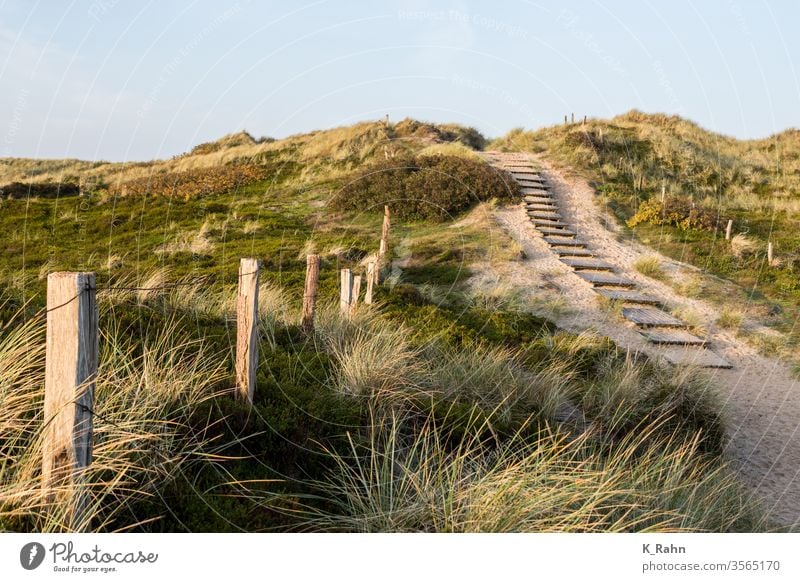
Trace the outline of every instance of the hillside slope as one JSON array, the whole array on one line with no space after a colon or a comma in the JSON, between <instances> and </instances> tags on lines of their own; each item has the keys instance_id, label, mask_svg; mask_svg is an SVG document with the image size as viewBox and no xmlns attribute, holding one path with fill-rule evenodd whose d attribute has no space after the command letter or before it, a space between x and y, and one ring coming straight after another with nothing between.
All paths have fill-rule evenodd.
<instances>
[{"instance_id":1,"label":"hillside slope","mask_svg":"<svg viewBox=\"0 0 800 582\"><path fill-rule=\"evenodd\" d=\"M479 292L466 283L482 264L524 264L526 247L504 233L491 216L520 193L506 174L477 161L473 149L482 139L472 130L406 121L395 124L371 123L271 142L236 134L172 160L136 166L94 166L82 180L82 196L29 196L2 200L0 209L2 297L0 304L0 410L0 530L64 531L69 506L40 496L45 278L55 270L95 270L100 311L101 355L94 406L97 461L83 477L94 504L81 528L103 531L762 531L781 526L745 489L721 457L725 427L718 391L691 369L679 375L657 360L630 354L602 336L560 330L504 292L502 284ZM242 256L263 260L259 298L259 366L253 406L233 398L238 263ZM362 276L377 250L384 204L395 209L384 279L375 292L376 304L343 314L338 307L340 268ZM312 334L298 326L308 253L321 255L318 320Z\"/></svg>"},{"instance_id":2,"label":"hillside slope","mask_svg":"<svg viewBox=\"0 0 800 582\"><path fill-rule=\"evenodd\" d=\"M717 302L730 326L756 343L766 352L778 352L790 358L800 359L797 319L800 308L800 132L791 129L763 140L743 141L715 134L679 117L633 111L609 120L590 120L585 124L559 125L535 131L514 130L490 145L501 150L540 152L565 172L578 174L594 187L598 202L622 223L621 237L631 237L667 255L737 284L736 301ZM713 302L728 298L718 294L712 285L699 286L692 284L685 291ZM768 326L767 333L753 333L738 324L753 317ZM729 219L732 223L732 241L724 238ZM772 244L774 257L771 264L767 259L768 242Z\"/></svg>"}]
</instances>

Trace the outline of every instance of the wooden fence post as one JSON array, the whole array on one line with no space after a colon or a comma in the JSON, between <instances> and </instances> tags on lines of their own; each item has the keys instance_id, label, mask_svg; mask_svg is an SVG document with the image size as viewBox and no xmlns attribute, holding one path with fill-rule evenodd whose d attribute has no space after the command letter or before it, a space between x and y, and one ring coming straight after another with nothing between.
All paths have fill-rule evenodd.
<instances>
[{"instance_id":1,"label":"wooden fence post","mask_svg":"<svg viewBox=\"0 0 800 582\"><path fill-rule=\"evenodd\" d=\"M375 283L380 283L380 270L384 265L386 260L386 256L388 252L388 247L390 234L391 222L389 206L385 204L384 209L384 215L382 227L382 232L378 256L378 264L375 273Z\"/></svg>"},{"instance_id":2,"label":"wooden fence post","mask_svg":"<svg viewBox=\"0 0 800 582\"><path fill-rule=\"evenodd\" d=\"M369 305L373 303L373 289L376 269L375 268L376 264L373 260L367 263L366 280L366 289L365 294L364 303Z\"/></svg>"},{"instance_id":3,"label":"wooden fence post","mask_svg":"<svg viewBox=\"0 0 800 582\"><path fill-rule=\"evenodd\" d=\"M379 260L383 260L388 251L388 244L390 233L390 213L389 206L385 204L384 211L384 216L382 228L382 233L379 251Z\"/></svg>"},{"instance_id":4,"label":"wooden fence post","mask_svg":"<svg viewBox=\"0 0 800 582\"><path fill-rule=\"evenodd\" d=\"M56 272L49 275L47 281L47 310L44 416L42 480L43 492L48 499L63 495L71 498L67 521L72 528L79 527L85 517L86 497L80 491L76 491L82 470L89 466L92 460L94 387L98 364L98 311L96 301L95 274L86 272Z\"/></svg>"},{"instance_id":5,"label":"wooden fence post","mask_svg":"<svg viewBox=\"0 0 800 582\"><path fill-rule=\"evenodd\" d=\"M355 312L358 303L361 287L362 278L359 274L353 277L353 282L351 295L350 312L351 314Z\"/></svg>"},{"instance_id":6,"label":"wooden fence post","mask_svg":"<svg viewBox=\"0 0 800 582\"><path fill-rule=\"evenodd\" d=\"M312 334L314 330L314 324L316 300L318 285L320 262L319 254L311 254L307 256L307 266L301 318L301 327L306 334Z\"/></svg>"},{"instance_id":7,"label":"wooden fence post","mask_svg":"<svg viewBox=\"0 0 800 582\"><path fill-rule=\"evenodd\" d=\"M772 242L768 242L767 254L768 264L769 265L771 266L773 262L773 244Z\"/></svg>"},{"instance_id":8,"label":"wooden fence post","mask_svg":"<svg viewBox=\"0 0 800 582\"><path fill-rule=\"evenodd\" d=\"M571 124L574 124L575 122L574 112L572 113L571 114Z\"/></svg>"},{"instance_id":9,"label":"wooden fence post","mask_svg":"<svg viewBox=\"0 0 800 582\"><path fill-rule=\"evenodd\" d=\"M726 241L731 239L731 235L733 223L733 220L728 220L725 233L725 237Z\"/></svg>"},{"instance_id":10,"label":"wooden fence post","mask_svg":"<svg viewBox=\"0 0 800 582\"><path fill-rule=\"evenodd\" d=\"M258 362L258 302L259 280L261 261L253 258L241 258L240 261L236 310L237 316L236 369L236 386L237 396L252 404L253 402Z\"/></svg>"},{"instance_id":11,"label":"wooden fence post","mask_svg":"<svg viewBox=\"0 0 800 582\"><path fill-rule=\"evenodd\" d=\"M340 279L340 313L344 316L348 316L350 312L350 308L352 293L353 277L350 269L342 269Z\"/></svg>"},{"instance_id":12,"label":"wooden fence post","mask_svg":"<svg viewBox=\"0 0 800 582\"><path fill-rule=\"evenodd\" d=\"M568 117L565 113L564 118L564 124L567 125L568 123Z\"/></svg>"}]
</instances>

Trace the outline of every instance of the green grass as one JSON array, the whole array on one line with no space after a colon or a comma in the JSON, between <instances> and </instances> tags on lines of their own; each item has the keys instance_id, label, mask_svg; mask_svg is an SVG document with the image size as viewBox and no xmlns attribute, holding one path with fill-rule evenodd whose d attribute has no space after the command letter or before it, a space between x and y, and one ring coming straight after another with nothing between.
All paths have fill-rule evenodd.
<instances>
[{"instance_id":1,"label":"green grass","mask_svg":"<svg viewBox=\"0 0 800 582\"><path fill-rule=\"evenodd\" d=\"M643 275L660 280L665 280L667 277L659 257L650 255L641 257L634 262L634 268Z\"/></svg>"}]
</instances>

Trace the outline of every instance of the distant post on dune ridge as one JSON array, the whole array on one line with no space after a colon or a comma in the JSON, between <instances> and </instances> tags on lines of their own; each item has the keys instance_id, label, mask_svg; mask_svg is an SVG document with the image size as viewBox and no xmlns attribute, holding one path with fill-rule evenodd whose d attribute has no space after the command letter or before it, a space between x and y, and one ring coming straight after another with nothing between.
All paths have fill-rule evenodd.
<instances>
[{"instance_id":1,"label":"distant post on dune ridge","mask_svg":"<svg viewBox=\"0 0 800 582\"><path fill-rule=\"evenodd\" d=\"M351 310L351 306L353 283L353 276L350 269L341 269L340 276L340 314L345 317L349 317Z\"/></svg>"},{"instance_id":2,"label":"distant post on dune ridge","mask_svg":"<svg viewBox=\"0 0 800 582\"><path fill-rule=\"evenodd\" d=\"M725 239L730 241L731 237L733 223L733 220L728 220L725 233Z\"/></svg>"},{"instance_id":3,"label":"distant post on dune ridge","mask_svg":"<svg viewBox=\"0 0 800 582\"><path fill-rule=\"evenodd\" d=\"M768 242L767 253L767 257L768 265L772 267L774 257L773 254L773 244L772 242Z\"/></svg>"},{"instance_id":4,"label":"distant post on dune ridge","mask_svg":"<svg viewBox=\"0 0 800 582\"><path fill-rule=\"evenodd\" d=\"M261 261L253 258L242 258L240 261L236 310L237 318L236 369L236 389L237 397L253 404L258 362L258 307L259 277L261 266Z\"/></svg>"},{"instance_id":5,"label":"distant post on dune ridge","mask_svg":"<svg viewBox=\"0 0 800 582\"><path fill-rule=\"evenodd\" d=\"M305 334L310 334L314 333L316 301L318 286L320 263L319 255L315 254L307 255L307 265L301 317L301 327Z\"/></svg>"},{"instance_id":6,"label":"distant post on dune ridge","mask_svg":"<svg viewBox=\"0 0 800 582\"><path fill-rule=\"evenodd\" d=\"M81 476L92 460L93 436L94 393L98 362L98 310L96 300L96 274L87 272L56 272L49 275L47 281L47 311L44 415L42 481L43 495L50 501L60 497L68 500L66 523L72 530L85 527L87 497L80 489Z\"/></svg>"}]
</instances>

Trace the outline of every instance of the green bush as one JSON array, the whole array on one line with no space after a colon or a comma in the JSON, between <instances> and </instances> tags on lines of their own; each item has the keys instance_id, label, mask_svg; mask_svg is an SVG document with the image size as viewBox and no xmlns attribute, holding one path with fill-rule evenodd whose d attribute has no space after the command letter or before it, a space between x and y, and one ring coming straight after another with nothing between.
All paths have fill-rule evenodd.
<instances>
[{"instance_id":1,"label":"green bush","mask_svg":"<svg viewBox=\"0 0 800 582\"><path fill-rule=\"evenodd\" d=\"M509 174L494 169L482 162L451 156L431 156L419 157L406 156L379 161L355 173L342 189L335 194L331 202L334 208L341 210L382 211L384 205L388 205L394 216L407 219L423 219L443 221L467 209L477 202L493 199L512 200L519 196L519 188Z\"/></svg>"},{"instance_id":2,"label":"green bush","mask_svg":"<svg viewBox=\"0 0 800 582\"><path fill-rule=\"evenodd\" d=\"M51 182L33 183L24 183L16 182L4 185L0 189L0 197L6 197L18 199L24 199L29 197L52 198L58 198L68 196L78 196L80 192L79 184L67 181L55 183Z\"/></svg>"},{"instance_id":3,"label":"green bush","mask_svg":"<svg viewBox=\"0 0 800 582\"><path fill-rule=\"evenodd\" d=\"M665 225L675 226L685 231L694 229L699 230L714 230L718 225L720 221L718 214L714 211L695 204L686 198L670 197L662 201L655 199L646 200L640 205L637 211L626 223L631 227L644 223L658 226Z\"/></svg>"}]
</instances>

